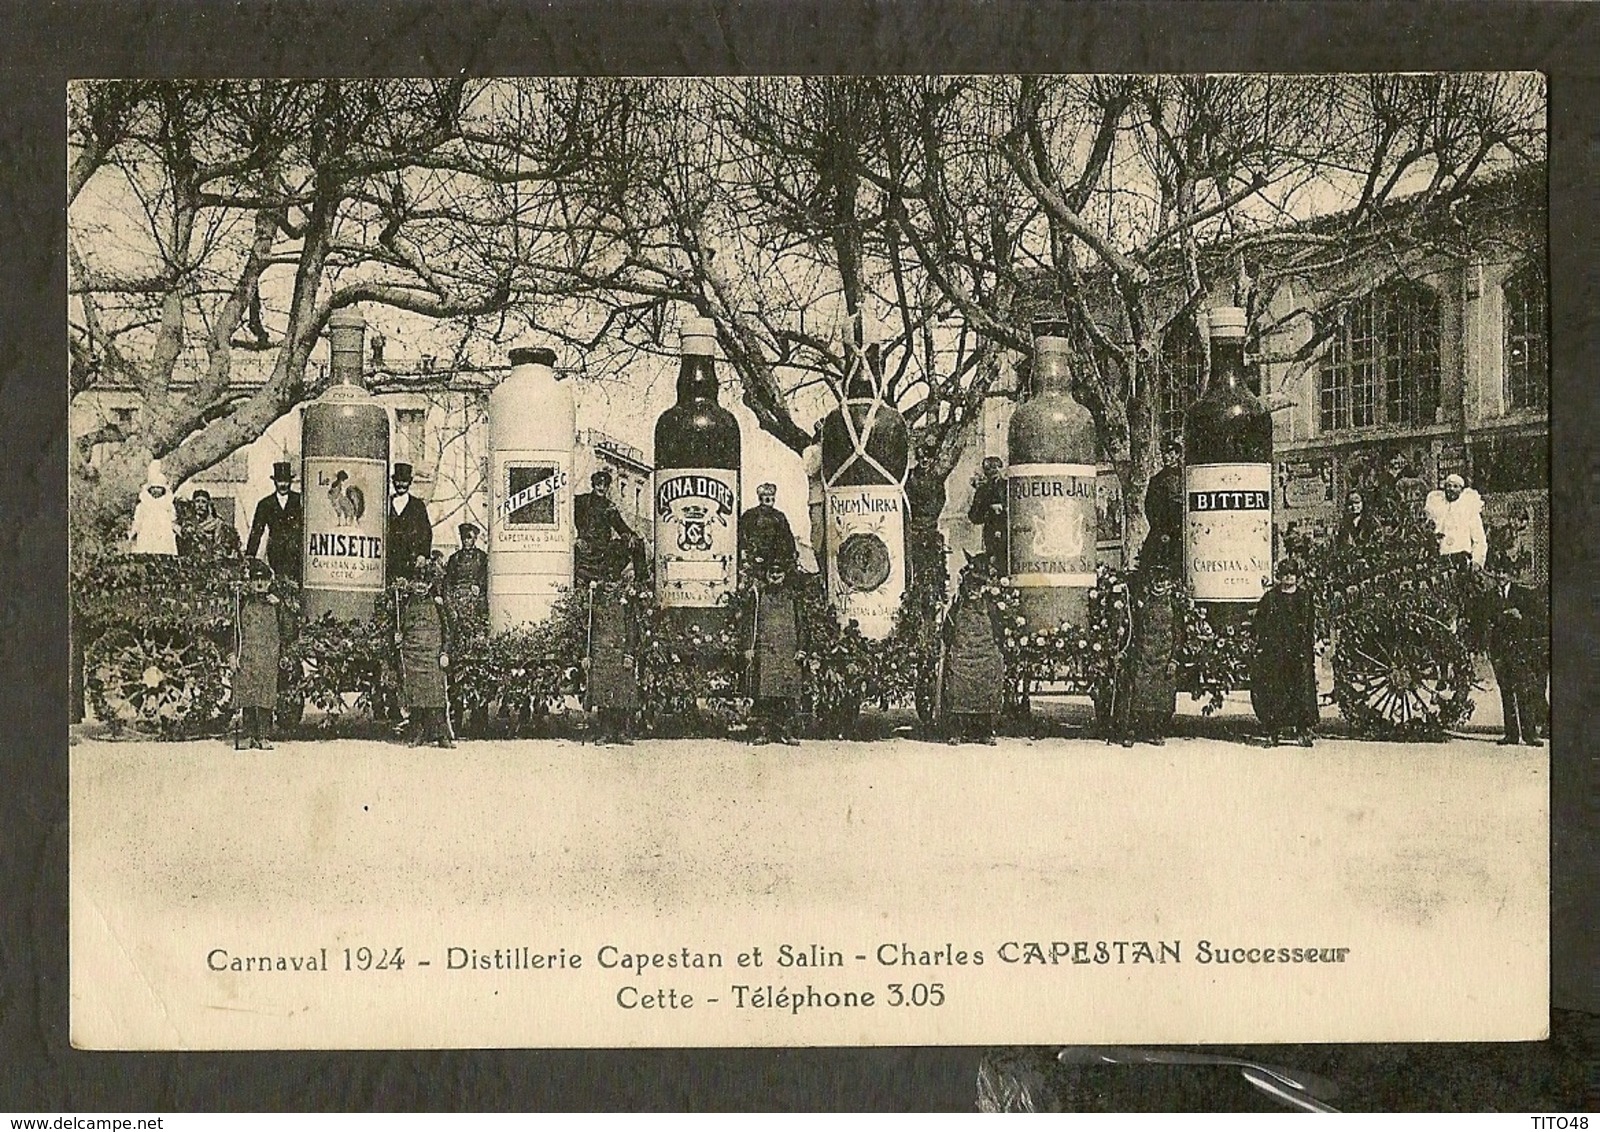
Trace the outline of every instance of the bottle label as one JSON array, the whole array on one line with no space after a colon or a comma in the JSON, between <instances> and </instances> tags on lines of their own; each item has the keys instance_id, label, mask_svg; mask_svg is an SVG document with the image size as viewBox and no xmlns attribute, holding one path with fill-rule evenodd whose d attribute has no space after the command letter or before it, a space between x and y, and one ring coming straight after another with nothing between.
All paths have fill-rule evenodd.
<instances>
[{"instance_id":1,"label":"bottle label","mask_svg":"<svg viewBox=\"0 0 1600 1132\"><path fill-rule=\"evenodd\" d=\"M663 468L655 473L655 555L657 600L662 607L712 608L735 589L737 577L737 509L739 497L739 471L721 468Z\"/></svg>"},{"instance_id":2,"label":"bottle label","mask_svg":"<svg viewBox=\"0 0 1600 1132\"><path fill-rule=\"evenodd\" d=\"M309 456L304 459L304 529L303 584L306 589L377 593L383 591L386 553L385 527L388 504L386 461L367 458Z\"/></svg>"},{"instance_id":3,"label":"bottle label","mask_svg":"<svg viewBox=\"0 0 1600 1132\"><path fill-rule=\"evenodd\" d=\"M1269 463L1197 464L1185 469L1185 541L1188 578L1196 600L1220 602L1258 602L1270 580L1272 544L1272 468Z\"/></svg>"},{"instance_id":4,"label":"bottle label","mask_svg":"<svg viewBox=\"0 0 1600 1132\"><path fill-rule=\"evenodd\" d=\"M565 549L571 540L571 453L552 450L495 451L491 494L490 547L511 550Z\"/></svg>"},{"instance_id":5,"label":"bottle label","mask_svg":"<svg viewBox=\"0 0 1600 1132\"><path fill-rule=\"evenodd\" d=\"M897 484L831 486L825 490L828 582L833 604L843 623L855 619L863 635L873 640L888 637L906 587L905 534L906 510L904 494Z\"/></svg>"},{"instance_id":6,"label":"bottle label","mask_svg":"<svg viewBox=\"0 0 1600 1132\"><path fill-rule=\"evenodd\" d=\"M1097 513L1097 468L1090 464L1013 464L1008 470L1007 510L1009 557L1008 573L1016 587L1093 587L1095 580Z\"/></svg>"}]
</instances>

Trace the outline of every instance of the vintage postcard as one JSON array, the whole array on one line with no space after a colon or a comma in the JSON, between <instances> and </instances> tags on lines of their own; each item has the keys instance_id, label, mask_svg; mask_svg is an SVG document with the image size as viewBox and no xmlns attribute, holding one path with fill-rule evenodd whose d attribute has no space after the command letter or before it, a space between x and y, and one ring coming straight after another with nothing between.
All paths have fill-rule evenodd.
<instances>
[{"instance_id":1,"label":"vintage postcard","mask_svg":"<svg viewBox=\"0 0 1600 1132\"><path fill-rule=\"evenodd\" d=\"M72 650L70 901L72 1042L90 1050L1537 1040L1549 1018L1549 366L1545 82L1533 73L1029 75L674 79L93 80L66 89Z\"/></svg>"}]
</instances>

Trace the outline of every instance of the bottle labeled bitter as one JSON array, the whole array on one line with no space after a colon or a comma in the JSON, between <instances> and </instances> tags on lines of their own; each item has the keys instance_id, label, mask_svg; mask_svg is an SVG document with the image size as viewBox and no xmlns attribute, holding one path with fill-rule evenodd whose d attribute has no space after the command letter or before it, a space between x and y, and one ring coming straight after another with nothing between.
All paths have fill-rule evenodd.
<instances>
[{"instance_id":1,"label":"bottle labeled bitter","mask_svg":"<svg viewBox=\"0 0 1600 1132\"><path fill-rule=\"evenodd\" d=\"M881 347L870 342L857 357L847 380L845 401L823 420L821 449L826 525L827 589L840 623L856 622L861 633L872 640L888 637L909 581L907 535L908 509L905 487L910 455L909 431L903 417L885 398L882 385Z\"/></svg>"},{"instance_id":2,"label":"bottle labeled bitter","mask_svg":"<svg viewBox=\"0 0 1600 1132\"><path fill-rule=\"evenodd\" d=\"M1233 306L1210 310L1211 374L1207 392L1187 410L1185 421L1184 544L1187 579L1196 600L1211 606L1215 614L1243 616L1259 600L1270 581L1272 565L1272 423L1269 411L1248 386L1244 370L1245 311Z\"/></svg>"},{"instance_id":3,"label":"bottle labeled bitter","mask_svg":"<svg viewBox=\"0 0 1600 1132\"><path fill-rule=\"evenodd\" d=\"M716 338L714 322L693 316L684 320L676 403L659 416L655 432L654 523L656 597L663 608L713 609L734 592L737 582L741 439L736 417L718 403L718 380L714 365Z\"/></svg>"},{"instance_id":4,"label":"bottle labeled bitter","mask_svg":"<svg viewBox=\"0 0 1600 1132\"><path fill-rule=\"evenodd\" d=\"M1035 323L1031 395L1013 412L1008 431L1007 513L1009 558L1007 571L1019 593L1019 612L1030 630L1049 630L1065 623L1082 626L1087 620L1088 596L1095 582L1097 510L1097 440L1091 414L1070 394L1070 344L1051 323Z\"/></svg>"}]
</instances>

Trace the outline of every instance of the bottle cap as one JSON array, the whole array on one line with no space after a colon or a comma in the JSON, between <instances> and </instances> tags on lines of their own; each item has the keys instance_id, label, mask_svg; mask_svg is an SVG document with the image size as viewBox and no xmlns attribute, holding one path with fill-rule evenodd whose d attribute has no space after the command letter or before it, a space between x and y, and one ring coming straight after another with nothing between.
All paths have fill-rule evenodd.
<instances>
[{"instance_id":1,"label":"bottle cap","mask_svg":"<svg viewBox=\"0 0 1600 1132\"><path fill-rule=\"evenodd\" d=\"M1072 354L1071 342L1065 337L1051 335L1035 337L1034 354L1036 363L1048 360L1054 362L1067 362Z\"/></svg>"},{"instance_id":2,"label":"bottle cap","mask_svg":"<svg viewBox=\"0 0 1600 1132\"><path fill-rule=\"evenodd\" d=\"M1228 306L1211 308L1208 314L1209 332L1211 338L1228 338L1243 339L1246 334L1246 314L1243 308Z\"/></svg>"},{"instance_id":3,"label":"bottle cap","mask_svg":"<svg viewBox=\"0 0 1600 1132\"><path fill-rule=\"evenodd\" d=\"M681 326L681 353L688 355L711 356L715 354L716 335L716 326L712 319L695 316L683 318Z\"/></svg>"},{"instance_id":4,"label":"bottle cap","mask_svg":"<svg viewBox=\"0 0 1600 1132\"><path fill-rule=\"evenodd\" d=\"M510 352L510 362L513 367L528 365L539 365L553 368L556 360L556 355L553 349L546 347L532 347L523 346L512 348Z\"/></svg>"}]
</instances>

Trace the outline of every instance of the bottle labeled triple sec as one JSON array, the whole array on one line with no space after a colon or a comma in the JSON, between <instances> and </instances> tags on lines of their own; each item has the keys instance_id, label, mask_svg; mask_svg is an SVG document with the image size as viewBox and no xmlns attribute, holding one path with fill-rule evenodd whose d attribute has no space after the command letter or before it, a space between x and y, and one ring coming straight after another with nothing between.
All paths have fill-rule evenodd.
<instances>
[{"instance_id":1,"label":"bottle labeled triple sec","mask_svg":"<svg viewBox=\"0 0 1600 1132\"><path fill-rule=\"evenodd\" d=\"M716 342L715 324L709 319L693 317L684 319L676 403L658 418L655 433L654 521L655 595L662 608L691 611L700 625L711 628L724 614L703 614L698 611L716 609L737 585L741 442L737 419L718 403L718 380L714 365Z\"/></svg>"},{"instance_id":2,"label":"bottle labeled triple sec","mask_svg":"<svg viewBox=\"0 0 1600 1132\"><path fill-rule=\"evenodd\" d=\"M847 377L845 401L824 419L821 438L826 522L827 590L841 625L854 621L865 638L882 639L888 637L909 581L908 510L905 487L910 463L910 438L905 419L882 395L881 345L869 341Z\"/></svg>"},{"instance_id":3,"label":"bottle labeled triple sec","mask_svg":"<svg viewBox=\"0 0 1600 1132\"><path fill-rule=\"evenodd\" d=\"M1097 511L1097 440L1091 413L1070 395L1070 344L1053 321L1035 322L1031 394L1016 410L1009 423L1007 512L1009 559L1007 571L1019 593L1019 612L1030 631L1049 630L1063 624L1086 625L1089 594L1095 583Z\"/></svg>"},{"instance_id":4,"label":"bottle labeled triple sec","mask_svg":"<svg viewBox=\"0 0 1600 1132\"><path fill-rule=\"evenodd\" d=\"M1187 579L1197 602L1205 603L1214 623L1244 620L1270 583L1272 564L1272 421L1268 409L1249 388L1244 371L1245 311L1235 307L1220 307L1210 310L1211 376L1206 393L1189 408L1185 417L1184 542Z\"/></svg>"}]
</instances>

